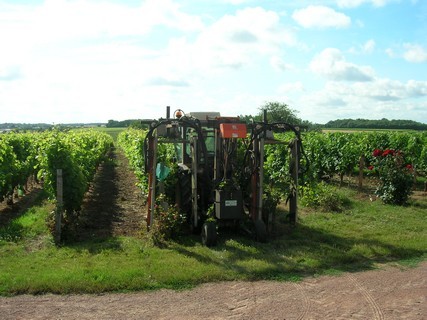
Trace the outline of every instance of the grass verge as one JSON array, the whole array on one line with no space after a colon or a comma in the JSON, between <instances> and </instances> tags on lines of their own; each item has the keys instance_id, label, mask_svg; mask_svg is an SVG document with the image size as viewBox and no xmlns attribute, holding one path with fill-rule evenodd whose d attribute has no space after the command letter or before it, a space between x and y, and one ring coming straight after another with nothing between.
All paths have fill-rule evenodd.
<instances>
[{"instance_id":1,"label":"grass verge","mask_svg":"<svg viewBox=\"0 0 427 320\"><path fill-rule=\"evenodd\" d=\"M406 207L395 207L361 199L353 191L346 191L351 198L351 205L343 213L323 213L302 209L298 226L294 228L280 223L268 243L257 243L246 235L219 229L219 244L214 248L203 247L198 236L183 236L162 249L151 246L142 238L122 237L68 244L57 248L48 234L44 221L52 207L48 204L42 204L31 208L5 226L0 226L0 295L55 293L85 293L120 292L166 288L179 289L188 288L204 282L227 280L296 280L308 276L374 268L383 263L396 262L407 265L413 265L426 258L427 238L427 198L419 198ZM284 220L284 214L280 213L277 220Z\"/></svg>"}]
</instances>

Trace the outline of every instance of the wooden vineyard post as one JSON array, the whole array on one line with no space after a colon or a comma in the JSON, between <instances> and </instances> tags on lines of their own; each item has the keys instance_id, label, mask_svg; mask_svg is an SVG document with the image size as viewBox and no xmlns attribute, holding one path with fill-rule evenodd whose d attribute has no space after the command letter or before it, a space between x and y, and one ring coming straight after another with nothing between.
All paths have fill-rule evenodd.
<instances>
[{"instance_id":1,"label":"wooden vineyard post","mask_svg":"<svg viewBox=\"0 0 427 320\"><path fill-rule=\"evenodd\" d=\"M363 179L364 177L363 172L365 164L365 158L363 154L360 158L359 163L359 176L358 187L359 191L362 191L363 185Z\"/></svg>"},{"instance_id":2,"label":"wooden vineyard post","mask_svg":"<svg viewBox=\"0 0 427 320\"><path fill-rule=\"evenodd\" d=\"M62 223L63 203L63 178L62 169L57 169L57 201L55 215L55 243L59 243L61 240L61 227Z\"/></svg>"},{"instance_id":3,"label":"wooden vineyard post","mask_svg":"<svg viewBox=\"0 0 427 320\"><path fill-rule=\"evenodd\" d=\"M298 200L298 186L299 164L300 150L299 139L295 138L291 143L291 178L293 186L293 193L289 200L289 211L290 223L294 226L297 222L298 210L297 206Z\"/></svg>"}]
</instances>

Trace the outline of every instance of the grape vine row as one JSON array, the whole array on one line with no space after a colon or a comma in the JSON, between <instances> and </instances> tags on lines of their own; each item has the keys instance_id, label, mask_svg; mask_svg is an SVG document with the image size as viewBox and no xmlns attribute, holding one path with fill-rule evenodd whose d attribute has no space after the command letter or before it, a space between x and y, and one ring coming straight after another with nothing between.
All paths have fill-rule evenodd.
<instances>
[{"instance_id":1,"label":"grape vine row","mask_svg":"<svg viewBox=\"0 0 427 320\"><path fill-rule=\"evenodd\" d=\"M302 134L303 145L307 158L302 160L302 166L308 168L304 175L303 183L317 182L326 176L339 175L342 181L343 177L351 175L358 170L360 158L363 157L366 169L374 159L372 152L376 149L392 149L402 151L406 159L417 174L427 174L427 133L405 131L401 132L383 131L371 131L369 132L331 132L327 133L317 132L306 132ZM287 143L266 145L265 156L265 182L272 186L284 196L289 192L289 150ZM146 131L134 129L130 129L121 133L118 140L119 144L124 150L139 179L141 188L145 189L147 178L144 171L143 147ZM277 139L287 142L294 137L292 133L275 134ZM173 157L173 150L162 150L163 158Z\"/></svg>"},{"instance_id":2,"label":"grape vine row","mask_svg":"<svg viewBox=\"0 0 427 320\"><path fill-rule=\"evenodd\" d=\"M15 189L22 187L31 175L36 176L38 180L43 182L43 188L53 200L56 196L56 181L57 169L63 169L64 208L69 214L79 210L89 183L92 179L98 165L112 144L112 139L108 134L90 130L76 130L65 132L56 130L37 133L8 133L0 136L0 200L11 196Z\"/></svg>"}]
</instances>

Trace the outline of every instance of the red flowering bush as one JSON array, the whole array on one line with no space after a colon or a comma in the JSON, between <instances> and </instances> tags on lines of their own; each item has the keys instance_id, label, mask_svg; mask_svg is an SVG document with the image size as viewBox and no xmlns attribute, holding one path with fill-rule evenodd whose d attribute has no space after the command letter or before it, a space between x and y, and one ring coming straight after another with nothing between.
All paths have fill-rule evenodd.
<instances>
[{"instance_id":1,"label":"red flowering bush","mask_svg":"<svg viewBox=\"0 0 427 320\"><path fill-rule=\"evenodd\" d=\"M413 179L413 172L412 165L406 163L402 152L397 150L387 149L385 150L375 149L372 154L374 158L373 164L368 167L379 175L379 184L375 192L377 196L381 198L384 203L399 205L403 205L406 204L412 191Z\"/></svg>"},{"instance_id":2,"label":"red flowering bush","mask_svg":"<svg viewBox=\"0 0 427 320\"><path fill-rule=\"evenodd\" d=\"M379 149L375 149L373 152L373 156L376 157L377 157L382 155L383 151Z\"/></svg>"}]
</instances>

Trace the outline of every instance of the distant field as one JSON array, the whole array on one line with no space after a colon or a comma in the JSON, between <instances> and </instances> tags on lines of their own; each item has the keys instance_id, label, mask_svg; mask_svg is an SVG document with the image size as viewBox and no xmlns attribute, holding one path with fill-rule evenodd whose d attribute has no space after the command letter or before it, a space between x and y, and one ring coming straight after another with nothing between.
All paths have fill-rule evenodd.
<instances>
[{"instance_id":1,"label":"distant field","mask_svg":"<svg viewBox=\"0 0 427 320\"><path fill-rule=\"evenodd\" d=\"M112 137L115 143L116 142L118 134L122 131L126 129L127 128L121 127L117 128L113 127L115 128L99 127L97 127L93 130L104 132L112 136Z\"/></svg>"}]
</instances>

